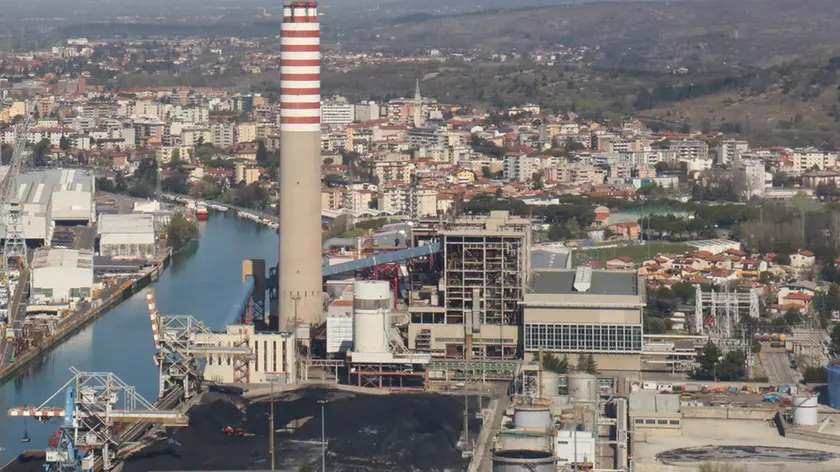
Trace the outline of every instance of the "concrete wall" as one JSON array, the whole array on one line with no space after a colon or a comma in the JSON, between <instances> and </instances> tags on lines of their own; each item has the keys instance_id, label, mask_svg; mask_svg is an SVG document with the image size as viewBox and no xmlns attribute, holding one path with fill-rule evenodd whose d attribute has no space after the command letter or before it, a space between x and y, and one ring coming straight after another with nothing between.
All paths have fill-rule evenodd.
<instances>
[{"instance_id":1,"label":"concrete wall","mask_svg":"<svg viewBox=\"0 0 840 472\"><path fill-rule=\"evenodd\" d=\"M739 407L735 408L725 407L706 407L684 406L681 409L683 418L706 419L727 419L750 420L757 420L762 421L771 418L777 411L773 408L761 407Z\"/></svg>"}]
</instances>

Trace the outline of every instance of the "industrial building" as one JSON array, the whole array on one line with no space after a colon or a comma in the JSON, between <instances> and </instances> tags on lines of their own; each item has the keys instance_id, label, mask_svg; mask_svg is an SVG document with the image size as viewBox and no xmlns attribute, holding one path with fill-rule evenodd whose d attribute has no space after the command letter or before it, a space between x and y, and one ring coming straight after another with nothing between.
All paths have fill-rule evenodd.
<instances>
[{"instance_id":1,"label":"industrial building","mask_svg":"<svg viewBox=\"0 0 840 472\"><path fill-rule=\"evenodd\" d=\"M155 217L151 214L102 214L98 225L99 255L111 257L115 259L151 259L155 256L156 248Z\"/></svg>"},{"instance_id":2,"label":"industrial building","mask_svg":"<svg viewBox=\"0 0 840 472\"><path fill-rule=\"evenodd\" d=\"M221 383L243 383L264 384L273 383L280 384L293 383L296 378L296 353L294 337L287 333L255 332L255 325L228 325L225 333L198 334L196 338L197 344L206 343L221 347L247 347L252 354L246 357L234 355L218 354L207 357L203 376L209 381Z\"/></svg>"},{"instance_id":3,"label":"industrial building","mask_svg":"<svg viewBox=\"0 0 840 472\"><path fill-rule=\"evenodd\" d=\"M682 416L680 412L680 399L677 395L643 391L629 394L629 412L631 431L646 434L680 435L682 430Z\"/></svg>"},{"instance_id":4,"label":"industrial building","mask_svg":"<svg viewBox=\"0 0 840 472\"><path fill-rule=\"evenodd\" d=\"M645 302L644 286L635 272L595 270L585 266L572 270L563 269L557 270L549 269L535 271L531 287L523 299L524 335L523 345L526 356L534 357L541 348L558 355L567 355L573 358L580 354L593 354L600 371L619 372L624 375L640 372L642 347L642 319Z\"/></svg>"},{"instance_id":5,"label":"industrial building","mask_svg":"<svg viewBox=\"0 0 840 472\"><path fill-rule=\"evenodd\" d=\"M93 171L70 169L43 169L21 173L17 178L18 185L17 196L22 209L22 220L25 239L32 245L49 245L55 225L76 224L86 225L96 221L96 211L93 199L95 188L95 177ZM3 165L0 169L0 179L4 178L10 167ZM4 229L0 226L0 238L4 238Z\"/></svg>"},{"instance_id":6,"label":"industrial building","mask_svg":"<svg viewBox=\"0 0 840 472\"><path fill-rule=\"evenodd\" d=\"M64 303L77 301L81 299L90 299L94 285L93 253L89 251L60 248L40 248L35 250L31 264L30 280L31 284L32 300L48 304L60 302Z\"/></svg>"},{"instance_id":7,"label":"industrial building","mask_svg":"<svg viewBox=\"0 0 840 472\"><path fill-rule=\"evenodd\" d=\"M441 261L438 280L428 282L432 292L428 299L413 295L408 309L411 321L408 328L408 341L410 349L440 357L516 359L518 352L521 304L530 275L531 223L529 219L511 216L508 211L492 211L489 216L463 217L440 221L425 237L437 238L442 246ZM420 235L426 230L415 227L414 232Z\"/></svg>"}]
</instances>

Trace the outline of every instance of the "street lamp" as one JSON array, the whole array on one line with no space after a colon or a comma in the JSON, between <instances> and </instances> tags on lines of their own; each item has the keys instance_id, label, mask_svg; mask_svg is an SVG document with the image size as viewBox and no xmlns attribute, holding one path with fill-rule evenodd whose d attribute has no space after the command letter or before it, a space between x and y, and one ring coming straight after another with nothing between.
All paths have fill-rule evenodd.
<instances>
[{"instance_id":1,"label":"street lamp","mask_svg":"<svg viewBox=\"0 0 840 472\"><path fill-rule=\"evenodd\" d=\"M321 462L322 466L321 468L322 472L326 472L326 464L325 460L326 456L326 451L325 428L325 405L329 402L326 400L318 400L318 402L321 406L321 433L322 438L321 445Z\"/></svg>"}]
</instances>

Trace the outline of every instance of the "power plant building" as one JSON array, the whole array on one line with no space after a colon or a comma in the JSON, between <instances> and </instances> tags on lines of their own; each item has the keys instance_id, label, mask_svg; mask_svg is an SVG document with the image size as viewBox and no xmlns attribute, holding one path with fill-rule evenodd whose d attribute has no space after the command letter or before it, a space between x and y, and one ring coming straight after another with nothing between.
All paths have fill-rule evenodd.
<instances>
[{"instance_id":1,"label":"power plant building","mask_svg":"<svg viewBox=\"0 0 840 472\"><path fill-rule=\"evenodd\" d=\"M280 75L280 179L279 272L278 309L280 331L288 331L297 326L306 327L322 320L323 310L321 268L320 166L321 162L320 73L320 31L317 2L299 1L284 3L281 31ZM300 329L299 334L307 333L309 329Z\"/></svg>"},{"instance_id":2,"label":"power plant building","mask_svg":"<svg viewBox=\"0 0 840 472\"><path fill-rule=\"evenodd\" d=\"M599 370L603 372L614 372L626 375L640 372L641 366L643 309L645 305L644 285L636 273L631 271L593 270L589 267L579 267L575 270L561 269L548 269L535 271L531 289L524 297L523 305L524 331L523 345L526 357L536 358L540 348L560 356L567 355L573 361L580 354L593 354Z\"/></svg>"},{"instance_id":3,"label":"power plant building","mask_svg":"<svg viewBox=\"0 0 840 472\"><path fill-rule=\"evenodd\" d=\"M515 359L517 355L521 322L521 304L530 273L531 223L529 219L512 216L506 211L492 211L489 216L460 218L442 222L436 234L442 245L442 272L436 293L428 304L415 304L409 307L411 321L408 331L409 349L426 352L436 357L457 357Z\"/></svg>"}]
</instances>

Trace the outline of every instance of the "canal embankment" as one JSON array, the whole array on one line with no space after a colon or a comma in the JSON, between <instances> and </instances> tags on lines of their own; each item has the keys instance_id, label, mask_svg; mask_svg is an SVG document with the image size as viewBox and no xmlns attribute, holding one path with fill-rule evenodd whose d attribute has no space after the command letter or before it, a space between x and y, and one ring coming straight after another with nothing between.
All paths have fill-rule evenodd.
<instances>
[{"instance_id":1,"label":"canal embankment","mask_svg":"<svg viewBox=\"0 0 840 472\"><path fill-rule=\"evenodd\" d=\"M162 257L157 260L138 277L124 282L118 286L103 299L93 299L85 309L74 313L59 322L52 335L44 339L37 345L18 357L4 368L0 368L0 385L14 378L15 374L28 365L56 347L93 321L149 285L158 279L169 264L172 256L172 250L167 250Z\"/></svg>"}]
</instances>

